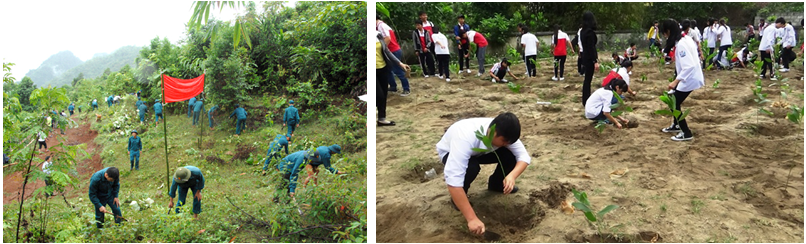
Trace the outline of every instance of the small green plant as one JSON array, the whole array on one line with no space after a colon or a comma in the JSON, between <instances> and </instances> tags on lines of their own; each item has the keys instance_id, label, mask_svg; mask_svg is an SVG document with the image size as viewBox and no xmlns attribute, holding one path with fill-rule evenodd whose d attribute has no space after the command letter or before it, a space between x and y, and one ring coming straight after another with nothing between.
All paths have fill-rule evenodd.
<instances>
[{"instance_id":1,"label":"small green plant","mask_svg":"<svg viewBox=\"0 0 806 244\"><path fill-rule=\"evenodd\" d=\"M647 76L646 74L642 74L641 77L641 82L645 82L647 80Z\"/></svg>"},{"instance_id":2,"label":"small green plant","mask_svg":"<svg viewBox=\"0 0 806 244\"><path fill-rule=\"evenodd\" d=\"M696 198L691 201L692 209L691 209L694 214L699 214L702 208L706 204L701 200Z\"/></svg>"},{"instance_id":3,"label":"small green plant","mask_svg":"<svg viewBox=\"0 0 806 244\"><path fill-rule=\"evenodd\" d=\"M804 108L796 105L790 105L790 112L787 113L787 119L792 122L796 124L801 124L803 120L804 114Z\"/></svg>"},{"instance_id":4,"label":"small green plant","mask_svg":"<svg viewBox=\"0 0 806 244\"><path fill-rule=\"evenodd\" d=\"M484 128L481 126L479 130L475 131L475 135L477 139L481 140L486 148L472 148L473 152L486 153L493 152L495 155L503 175L506 175L506 171L504 169L500 159L494 148L492 144L493 139L495 136L495 131L496 125L494 124L488 129L487 134L483 134Z\"/></svg>"},{"instance_id":5,"label":"small green plant","mask_svg":"<svg viewBox=\"0 0 806 244\"><path fill-rule=\"evenodd\" d=\"M716 89L718 88L721 81L720 79L717 79L712 86L715 90Z\"/></svg>"},{"instance_id":6,"label":"small green plant","mask_svg":"<svg viewBox=\"0 0 806 244\"><path fill-rule=\"evenodd\" d=\"M669 110L656 110L654 114L662 115L671 116L678 122L685 119L690 112L690 109L686 109L683 113L676 107L676 99L674 95L665 93L658 97L662 101L666 104Z\"/></svg>"},{"instance_id":7,"label":"small green plant","mask_svg":"<svg viewBox=\"0 0 806 244\"><path fill-rule=\"evenodd\" d=\"M520 88L521 90L522 85L518 84L516 84L513 82L509 82L507 85L510 90L514 93L520 93Z\"/></svg>"},{"instance_id":8,"label":"small green plant","mask_svg":"<svg viewBox=\"0 0 806 244\"><path fill-rule=\"evenodd\" d=\"M768 95L764 93L762 88L763 86L761 79L757 79L754 88L752 89L754 97L754 100L758 106L758 109L756 115L757 123L758 125L758 115L763 112L769 115L773 115L772 112L764 108L763 104L770 102L767 98Z\"/></svg>"},{"instance_id":9,"label":"small green plant","mask_svg":"<svg viewBox=\"0 0 806 244\"><path fill-rule=\"evenodd\" d=\"M624 101L618 93L614 91L612 91L614 97L618 99L618 103L614 104L611 104L610 109L611 107L611 113L610 111L611 116L615 118L616 117L621 115L625 112L632 112L633 108L629 106L626 106ZM603 121L599 121L595 127L598 131L600 133L602 133L607 124Z\"/></svg>"},{"instance_id":10,"label":"small green plant","mask_svg":"<svg viewBox=\"0 0 806 244\"><path fill-rule=\"evenodd\" d=\"M660 210L663 212L666 212L668 208L666 204L665 203L660 206Z\"/></svg>"},{"instance_id":11,"label":"small green plant","mask_svg":"<svg viewBox=\"0 0 806 244\"><path fill-rule=\"evenodd\" d=\"M588 199L587 194L584 192L577 191L576 189L572 189L572 191L576 200L578 200L571 204L577 209L583 212L589 224L590 224L596 228L598 234L601 236L602 230L607 229L607 225L604 219L604 215L618 208L618 205L608 205L598 212L594 212L591 204Z\"/></svg>"}]
</instances>

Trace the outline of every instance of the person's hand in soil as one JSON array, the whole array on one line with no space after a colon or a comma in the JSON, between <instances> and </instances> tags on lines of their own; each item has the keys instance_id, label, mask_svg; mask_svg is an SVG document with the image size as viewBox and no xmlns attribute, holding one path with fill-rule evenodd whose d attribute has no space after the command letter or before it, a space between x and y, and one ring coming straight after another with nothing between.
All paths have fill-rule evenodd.
<instances>
[{"instance_id":1,"label":"person's hand in soil","mask_svg":"<svg viewBox=\"0 0 806 244\"><path fill-rule=\"evenodd\" d=\"M630 94L634 96L636 96L637 92L635 91L630 91Z\"/></svg>"},{"instance_id":2,"label":"person's hand in soil","mask_svg":"<svg viewBox=\"0 0 806 244\"><path fill-rule=\"evenodd\" d=\"M503 181L503 183L504 187L503 192L505 195L510 193L514 188L515 184L515 178L512 176L507 176Z\"/></svg>"},{"instance_id":3,"label":"person's hand in soil","mask_svg":"<svg viewBox=\"0 0 806 244\"><path fill-rule=\"evenodd\" d=\"M470 232L476 235L480 235L479 236L483 235L485 231L485 227L484 223L480 220L479 219L475 219L468 222L468 228Z\"/></svg>"},{"instance_id":4,"label":"person's hand in soil","mask_svg":"<svg viewBox=\"0 0 806 244\"><path fill-rule=\"evenodd\" d=\"M620 116L618 117L616 117L620 120L621 120L624 125L628 125L629 124L629 120Z\"/></svg>"}]
</instances>

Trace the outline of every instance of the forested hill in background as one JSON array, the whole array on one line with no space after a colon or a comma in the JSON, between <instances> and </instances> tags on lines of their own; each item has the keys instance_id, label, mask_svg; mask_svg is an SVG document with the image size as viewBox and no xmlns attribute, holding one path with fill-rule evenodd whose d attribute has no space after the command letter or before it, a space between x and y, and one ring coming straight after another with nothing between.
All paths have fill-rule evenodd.
<instances>
[{"instance_id":1,"label":"forested hill in background","mask_svg":"<svg viewBox=\"0 0 806 244\"><path fill-rule=\"evenodd\" d=\"M33 69L27 72L25 76L27 76L32 79L37 86L41 86L47 83L53 79L63 74L70 69L82 64L83 62L70 51L62 51L51 56L42 63L37 69Z\"/></svg>"},{"instance_id":2,"label":"forested hill in background","mask_svg":"<svg viewBox=\"0 0 806 244\"><path fill-rule=\"evenodd\" d=\"M41 81L31 77L37 86L46 86L49 84L55 87L60 87L66 85L70 85L73 80L81 74L83 74L83 78L94 78L102 75L107 68L112 72L118 71L119 70L126 65L133 66L135 63L135 59L138 57L141 47L133 46L124 46L110 54L104 55L94 55L94 57L81 64L71 68L52 79L47 81Z\"/></svg>"}]
</instances>

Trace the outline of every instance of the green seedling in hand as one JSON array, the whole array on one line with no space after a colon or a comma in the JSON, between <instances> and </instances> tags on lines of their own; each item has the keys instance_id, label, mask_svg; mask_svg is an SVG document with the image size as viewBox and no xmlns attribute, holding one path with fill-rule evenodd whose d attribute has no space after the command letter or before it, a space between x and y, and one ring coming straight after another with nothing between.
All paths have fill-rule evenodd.
<instances>
[{"instance_id":1,"label":"green seedling in hand","mask_svg":"<svg viewBox=\"0 0 806 244\"><path fill-rule=\"evenodd\" d=\"M572 192L576 200L576 201L572 203L572 206L579 210L583 212L589 224L593 225L597 230L600 235L601 231L607 226L603 219L604 215L618 208L618 205L608 205L598 212L594 212L591 204L588 199L587 194L584 192L577 191L576 189L572 189Z\"/></svg>"},{"instance_id":2,"label":"green seedling in hand","mask_svg":"<svg viewBox=\"0 0 806 244\"><path fill-rule=\"evenodd\" d=\"M629 106L626 106L625 102L624 101L619 94L614 91L612 91L615 98L617 98L618 102L618 103L610 105L611 111L610 113L613 118L617 117L621 115L625 112L632 112L633 108ZM598 131L600 133L602 133L607 124L603 121L605 120L600 120L595 127Z\"/></svg>"},{"instance_id":3,"label":"green seedling in hand","mask_svg":"<svg viewBox=\"0 0 806 244\"><path fill-rule=\"evenodd\" d=\"M507 85L510 90L514 93L520 93L520 88L521 90L522 85L518 84L516 84L513 82L509 82Z\"/></svg>"},{"instance_id":4,"label":"green seedling in hand","mask_svg":"<svg viewBox=\"0 0 806 244\"><path fill-rule=\"evenodd\" d=\"M471 148L475 152L482 153L486 153L493 152L495 155L500 167L502 172L506 177L506 173L498 155L495 151L494 146L493 148L492 142L495 136L495 129L497 125L493 124L489 129L486 135L482 133L484 131L483 127L476 131L475 130L475 135L477 139L481 140L486 148Z\"/></svg>"},{"instance_id":5,"label":"green seedling in hand","mask_svg":"<svg viewBox=\"0 0 806 244\"><path fill-rule=\"evenodd\" d=\"M671 94L665 93L658 97L662 101L666 104L669 110L656 110L654 114L670 116L674 117L677 122L685 119L690 112L690 109L686 109L683 113L676 107L676 98Z\"/></svg>"}]
</instances>

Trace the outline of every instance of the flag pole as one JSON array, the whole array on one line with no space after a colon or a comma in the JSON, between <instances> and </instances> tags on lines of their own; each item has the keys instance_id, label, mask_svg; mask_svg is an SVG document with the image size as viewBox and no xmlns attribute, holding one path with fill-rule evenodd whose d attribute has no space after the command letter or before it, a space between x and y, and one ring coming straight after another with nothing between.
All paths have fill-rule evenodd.
<instances>
[{"instance_id":1,"label":"flag pole","mask_svg":"<svg viewBox=\"0 0 806 244\"><path fill-rule=\"evenodd\" d=\"M164 122L164 132L165 150L166 172L166 189L169 193L170 195L170 174L168 157L167 132L167 117L169 116L163 116ZM164 74L161 73L161 79L163 87L163 101L167 103L165 99L165 89L164 78ZM162 114L166 114L165 112ZM170 210L169 208L169 212L170 214Z\"/></svg>"},{"instance_id":2,"label":"flag pole","mask_svg":"<svg viewBox=\"0 0 806 244\"><path fill-rule=\"evenodd\" d=\"M200 113L199 111L199 116L202 117L200 120L202 123L199 123L200 129L199 145L198 148L200 152L202 150L203 132L204 126L202 113L204 112L204 107L202 106ZM203 86L203 90L200 97L203 101L203 104L208 102L207 100L206 102L204 91L204 85ZM203 78L202 80L202 84L204 84L204 80Z\"/></svg>"}]
</instances>

